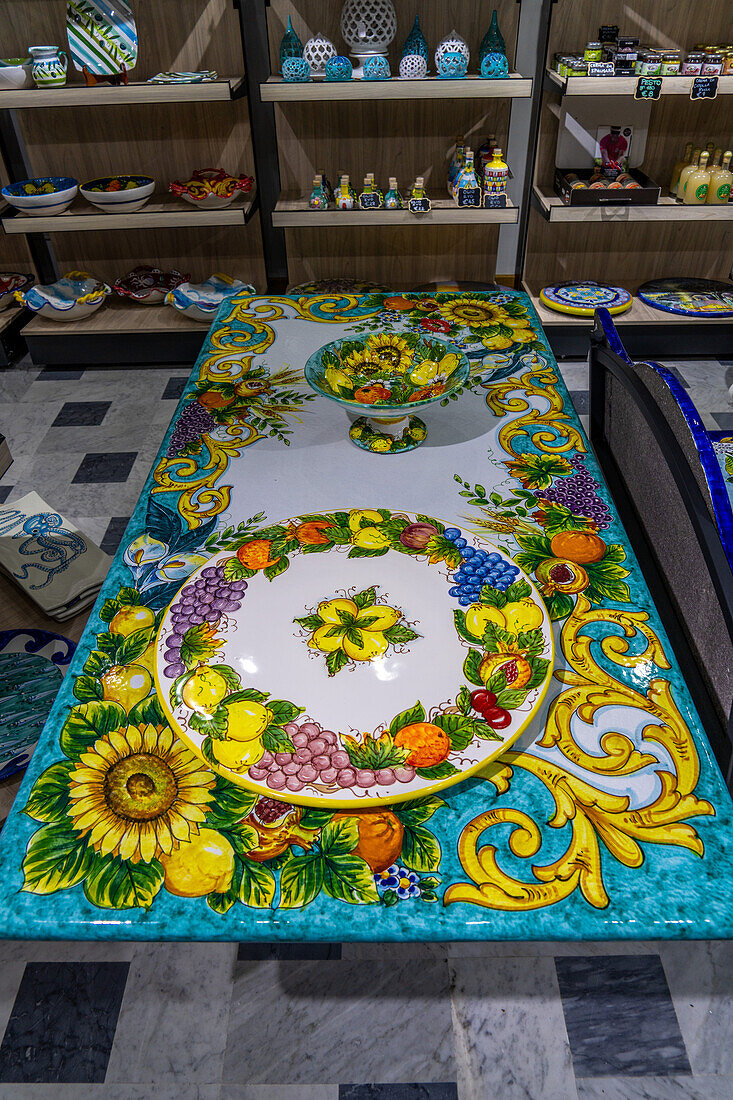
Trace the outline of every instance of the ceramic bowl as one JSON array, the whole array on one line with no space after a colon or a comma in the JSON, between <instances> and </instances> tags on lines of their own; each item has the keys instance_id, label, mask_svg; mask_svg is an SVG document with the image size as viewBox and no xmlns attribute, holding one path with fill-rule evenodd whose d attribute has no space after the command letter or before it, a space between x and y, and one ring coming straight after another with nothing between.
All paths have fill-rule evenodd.
<instances>
[{"instance_id":1,"label":"ceramic bowl","mask_svg":"<svg viewBox=\"0 0 733 1100\"><path fill-rule=\"evenodd\" d=\"M4 310L12 303L16 291L22 291L27 289L34 283L35 279L33 275L14 272L0 272L0 311Z\"/></svg>"},{"instance_id":2,"label":"ceramic bowl","mask_svg":"<svg viewBox=\"0 0 733 1100\"><path fill-rule=\"evenodd\" d=\"M424 441L428 429L415 413L431 404L444 400L464 385L469 378L470 366L467 356L455 345L434 337L421 337L384 331L359 339L343 339L327 344L311 355L305 366L305 379L312 389L342 406L350 416L360 417L349 432L352 441L366 449L388 453L414 448ZM372 446L375 434L384 440L384 446Z\"/></svg>"},{"instance_id":3,"label":"ceramic bowl","mask_svg":"<svg viewBox=\"0 0 733 1100\"><path fill-rule=\"evenodd\" d=\"M113 287L114 292L121 297L130 299L136 303L149 305L162 303L167 293L173 290L190 279L190 274L183 274L175 270L165 271L146 265L142 265L137 267L124 276L117 280Z\"/></svg>"},{"instance_id":4,"label":"ceramic bowl","mask_svg":"<svg viewBox=\"0 0 733 1100\"><path fill-rule=\"evenodd\" d=\"M16 291L16 299L42 317L57 320L70 321L89 316L102 306L106 298L111 292L111 288L87 272L79 271L69 271L63 278L52 284L35 286L25 291Z\"/></svg>"},{"instance_id":5,"label":"ceramic bowl","mask_svg":"<svg viewBox=\"0 0 733 1100\"><path fill-rule=\"evenodd\" d=\"M78 181L70 177L40 177L14 183L2 188L1 194L9 203L25 215L38 216L49 216L62 213L70 206L78 191Z\"/></svg>"},{"instance_id":6,"label":"ceramic bowl","mask_svg":"<svg viewBox=\"0 0 733 1100\"><path fill-rule=\"evenodd\" d=\"M32 67L32 58L14 58L0 59L0 89L11 89L15 90L30 86L32 79L31 73Z\"/></svg>"},{"instance_id":7,"label":"ceramic bowl","mask_svg":"<svg viewBox=\"0 0 733 1100\"><path fill-rule=\"evenodd\" d=\"M88 181L80 186L80 192L85 199L104 212L112 214L123 214L137 212L147 203L155 188L155 179L146 175L119 175L102 177Z\"/></svg>"},{"instance_id":8,"label":"ceramic bowl","mask_svg":"<svg viewBox=\"0 0 733 1100\"><path fill-rule=\"evenodd\" d=\"M256 293L254 286L232 278L222 273L216 273L199 285L186 281L165 295L165 302L190 319L202 323L210 324L224 300L242 291L252 294Z\"/></svg>"},{"instance_id":9,"label":"ceramic bowl","mask_svg":"<svg viewBox=\"0 0 733 1100\"><path fill-rule=\"evenodd\" d=\"M204 169L194 171L190 179L184 183L175 180L170 183L169 190L178 197L201 209L222 209L230 206L239 194L251 191L254 181L253 177L245 176L236 177L228 175L223 169Z\"/></svg>"}]
</instances>

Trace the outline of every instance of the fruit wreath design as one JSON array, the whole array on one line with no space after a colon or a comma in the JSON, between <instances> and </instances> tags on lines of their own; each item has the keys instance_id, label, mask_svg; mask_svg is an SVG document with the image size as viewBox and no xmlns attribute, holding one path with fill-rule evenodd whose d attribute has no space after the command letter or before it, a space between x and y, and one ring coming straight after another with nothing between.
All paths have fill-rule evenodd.
<instances>
[{"instance_id":1,"label":"fruit wreath design","mask_svg":"<svg viewBox=\"0 0 733 1100\"><path fill-rule=\"evenodd\" d=\"M612 520L606 496L548 355L533 350L511 376L486 387L486 403L499 418L498 447L505 455L500 493L454 474L467 525L494 538L535 581L558 631L564 663L553 672L554 695L542 736L525 751L507 750L479 777L487 808L459 822L457 853L462 872L445 878L441 828L451 800L433 793L372 811L322 809L288 804L277 775L273 798L243 789L206 764L173 734L153 685L154 640L166 609L189 575L225 549L246 569L265 572L277 567L277 549L260 512L232 528L217 521L229 497L218 495L215 514L191 518L150 496L144 529L123 552L130 581L103 601L96 641L72 687L76 701L63 720L56 759L36 780L22 809L35 824L22 865L23 890L40 895L75 889L100 909L139 910L164 903L164 895L201 900L217 915L237 907L294 909L309 906L320 896L342 903L381 906L465 903L514 913L545 908L580 894L592 911L609 906L608 866L642 867L647 845L668 846L702 857L704 844L691 819L716 813L711 803L695 794L701 772L697 747L674 697L664 646L644 610L633 607L623 546L607 539ZM442 538L451 546L453 597L482 656L469 667L457 720L499 731L511 681L524 676L532 655L497 645L522 625L524 595L512 576L494 575L492 598L450 530L423 516L407 539ZM262 700L268 725L289 735L294 751L306 750L312 767L354 767L334 758L332 740L269 700ZM404 718L389 747L408 754L390 769L425 766L408 762L409 753L439 753L441 735L420 729L430 716L418 713ZM607 725L592 747L577 736L576 718L590 724L615 708L636 710L647 724L641 741ZM372 556L384 550L385 515L365 509L356 524L346 521L350 542ZM170 652L174 683L182 673L214 640L200 629L189 654ZM291 535L304 551L327 536L320 520L306 518ZM212 675L188 682L191 699L200 691L216 699L223 686ZM629 794L636 780L653 772L655 781L646 799L635 804ZM304 629L314 641L333 608L320 605ZM315 649L323 660L340 649L350 661L364 641L349 653L344 630L338 646ZM212 599L234 604L244 576ZM386 617L372 645L390 644ZM537 793L550 796L555 810L545 817ZM491 639L499 662L485 661L484 641ZM384 758L359 761L376 777ZM274 776L264 752L254 764ZM517 804L514 789L530 794Z\"/></svg>"}]
</instances>

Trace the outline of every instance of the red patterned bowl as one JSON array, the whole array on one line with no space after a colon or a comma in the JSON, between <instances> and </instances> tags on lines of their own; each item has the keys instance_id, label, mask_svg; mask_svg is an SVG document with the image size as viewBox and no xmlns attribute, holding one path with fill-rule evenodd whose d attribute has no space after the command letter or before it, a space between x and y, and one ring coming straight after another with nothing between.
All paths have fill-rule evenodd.
<instances>
[{"instance_id":1,"label":"red patterned bowl","mask_svg":"<svg viewBox=\"0 0 733 1100\"><path fill-rule=\"evenodd\" d=\"M163 271L157 268L146 265L140 265L121 278L114 284L113 289L119 296L128 298L139 304L160 304L164 299L166 294L191 278L190 273L183 274L177 270Z\"/></svg>"}]
</instances>

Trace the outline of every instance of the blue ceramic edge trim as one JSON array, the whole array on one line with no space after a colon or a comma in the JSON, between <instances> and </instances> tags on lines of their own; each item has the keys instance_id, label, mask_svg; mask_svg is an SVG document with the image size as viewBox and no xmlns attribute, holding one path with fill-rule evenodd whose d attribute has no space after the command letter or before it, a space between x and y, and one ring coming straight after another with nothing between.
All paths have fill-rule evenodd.
<instances>
[{"instance_id":1,"label":"blue ceramic edge trim","mask_svg":"<svg viewBox=\"0 0 733 1100\"><path fill-rule=\"evenodd\" d=\"M30 178L6 185L1 189L0 193L7 198L25 198L46 197L50 198L52 194L66 190L78 185L78 181L74 178L68 177L42 176L44 177L38 177ZM26 184L37 184L51 182L54 186L56 190L49 195L43 196L19 193L16 188L22 187Z\"/></svg>"},{"instance_id":2,"label":"blue ceramic edge trim","mask_svg":"<svg viewBox=\"0 0 733 1100\"><path fill-rule=\"evenodd\" d=\"M696 312L679 308L678 309L659 303L648 297L647 298L641 290L637 292L638 298L650 307L666 313L693 318L698 318L710 320L715 320L729 318L733 317L733 310L719 311L712 313Z\"/></svg>"}]
</instances>

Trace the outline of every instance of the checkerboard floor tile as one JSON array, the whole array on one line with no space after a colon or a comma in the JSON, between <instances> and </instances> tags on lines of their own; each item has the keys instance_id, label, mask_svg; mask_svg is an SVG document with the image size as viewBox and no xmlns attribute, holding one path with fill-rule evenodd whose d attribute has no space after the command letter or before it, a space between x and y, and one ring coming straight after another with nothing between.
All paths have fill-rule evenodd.
<instances>
[{"instance_id":1,"label":"checkerboard floor tile","mask_svg":"<svg viewBox=\"0 0 733 1100\"><path fill-rule=\"evenodd\" d=\"M96 426L102 423L111 406L111 401L104 402L65 402L53 423L51 427L63 427L89 425Z\"/></svg>"},{"instance_id":2,"label":"checkerboard floor tile","mask_svg":"<svg viewBox=\"0 0 733 1100\"><path fill-rule=\"evenodd\" d=\"M85 455L77 471L72 480L73 484L86 483L117 483L126 481L137 456L137 452L109 452L107 453L90 453Z\"/></svg>"},{"instance_id":3,"label":"checkerboard floor tile","mask_svg":"<svg viewBox=\"0 0 733 1100\"><path fill-rule=\"evenodd\" d=\"M178 401L182 394L188 380L188 375L170 378L161 396L161 400L173 400Z\"/></svg>"},{"instance_id":4,"label":"checkerboard floor tile","mask_svg":"<svg viewBox=\"0 0 733 1100\"><path fill-rule=\"evenodd\" d=\"M120 517L113 517L110 520L103 537L99 545L102 550L111 555L114 555L120 543L130 519L130 516Z\"/></svg>"}]
</instances>

